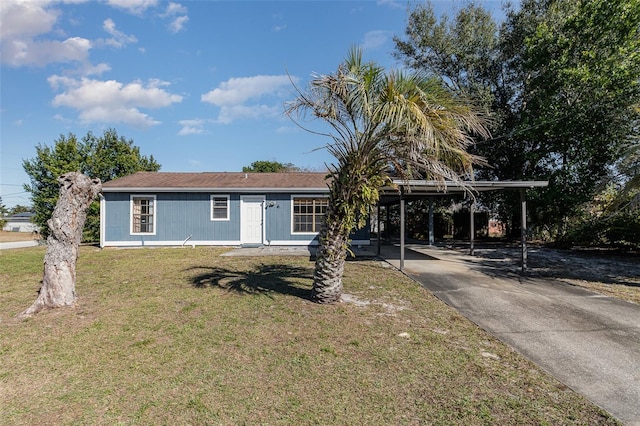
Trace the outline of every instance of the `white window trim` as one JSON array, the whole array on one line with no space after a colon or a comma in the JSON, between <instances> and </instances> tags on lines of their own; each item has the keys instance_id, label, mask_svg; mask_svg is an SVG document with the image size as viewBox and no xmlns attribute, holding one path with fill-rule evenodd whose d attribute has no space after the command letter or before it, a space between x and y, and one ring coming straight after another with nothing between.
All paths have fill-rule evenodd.
<instances>
[{"instance_id":1,"label":"white window trim","mask_svg":"<svg viewBox=\"0 0 640 426\"><path fill-rule=\"evenodd\" d=\"M329 195L321 194L296 194L291 196L291 207L290 211L291 231L291 235L315 235L313 236L319 235L319 232L296 232L294 229L295 224L294 217L294 200L298 198L317 198L315 199L323 198L327 199Z\"/></svg>"},{"instance_id":2,"label":"white window trim","mask_svg":"<svg viewBox=\"0 0 640 426\"><path fill-rule=\"evenodd\" d=\"M130 211L129 215L130 229L130 235L139 235L143 236L156 235L157 229L157 196L153 194L130 194ZM134 212L133 210L134 202L134 198L147 198L153 200L153 232L134 232L133 227L133 216Z\"/></svg>"},{"instance_id":3,"label":"white window trim","mask_svg":"<svg viewBox=\"0 0 640 426\"><path fill-rule=\"evenodd\" d=\"M211 194L213 195L210 195L210 220L213 221L230 221L230 195L215 194ZM226 218L214 218L214 209L213 202L214 198L226 198Z\"/></svg>"}]
</instances>

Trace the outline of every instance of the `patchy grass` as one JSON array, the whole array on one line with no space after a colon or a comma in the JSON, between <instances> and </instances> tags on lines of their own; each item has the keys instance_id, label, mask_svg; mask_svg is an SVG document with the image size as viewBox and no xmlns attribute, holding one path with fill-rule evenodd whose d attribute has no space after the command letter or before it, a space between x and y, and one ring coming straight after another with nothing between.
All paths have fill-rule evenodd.
<instances>
[{"instance_id":1,"label":"patchy grass","mask_svg":"<svg viewBox=\"0 0 640 426\"><path fill-rule=\"evenodd\" d=\"M259 258L219 257L224 248L105 250L82 246L78 267L78 307L48 311L22 322L13 317L34 301L42 272L43 247L2 252L0 267L0 405L3 424L358 424L617 424L612 418L456 313L403 275L377 262L349 262L345 270L345 291L353 302L322 307L309 301L313 264L304 257L265 257Z\"/></svg>"}]
</instances>

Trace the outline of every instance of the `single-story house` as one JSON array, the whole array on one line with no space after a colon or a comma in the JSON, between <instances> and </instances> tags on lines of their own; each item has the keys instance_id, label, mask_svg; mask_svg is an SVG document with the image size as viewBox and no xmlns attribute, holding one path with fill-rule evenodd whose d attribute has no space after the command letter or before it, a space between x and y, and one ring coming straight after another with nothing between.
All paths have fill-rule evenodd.
<instances>
[{"instance_id":1,"label":"single-story house","mask_svg":"<svg viewBox=\"0 0 640 426\"><path fill-rule=\"evenodd\" d=\"M3 228L4 231L14 232L18 232L31 233L39 231L39 227L31 221L35 213L31 212L23 212L8 216L3 218L6 222Z\"/></svg>"},{"instance_id":2,"label":"single-story house","mask_svg":"<svg viewBox=\"0 0 640 426\"><path fill-rule=\"evenodd\" d=\"M325 173L256 173L222 172L187 173L159 172L140 172L104 183L101 196L100 247L117 246L161 246L194 245L255 246L268 245L317 245L319 233L323 225L323 217L328 205L328 188ZM353 245L370 245L368 226L351 235Z\"/></svg>"}]
</instances>

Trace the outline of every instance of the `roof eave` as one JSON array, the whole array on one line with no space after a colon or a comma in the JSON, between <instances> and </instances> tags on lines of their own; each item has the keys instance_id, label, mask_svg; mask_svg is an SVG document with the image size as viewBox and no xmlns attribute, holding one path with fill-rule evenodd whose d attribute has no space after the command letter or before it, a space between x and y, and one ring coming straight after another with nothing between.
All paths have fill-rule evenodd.
<instances>
[{"instance_id":1,"label":"roof eave","mask_svg":"<svg viewBox=\"0 0 640 426\"><path fill-rule=\"evenodd\" d=\"M195 187L103 187L101 192L197 192L240 193L291 193L328 192L328 187L320 187L302 188L298 187L292 188L280 188L276 187L262 188L221 187L205 187L201 188Z\"/></svg>"}]
</instances>

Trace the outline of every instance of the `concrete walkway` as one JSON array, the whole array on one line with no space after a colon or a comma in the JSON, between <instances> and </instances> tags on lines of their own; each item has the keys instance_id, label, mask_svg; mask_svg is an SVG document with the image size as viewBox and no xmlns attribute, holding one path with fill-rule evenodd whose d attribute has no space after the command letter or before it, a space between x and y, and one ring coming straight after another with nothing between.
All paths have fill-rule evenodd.
<instances>
[{"instance_id":1,"label":"concrete walkway","mask_svg":"<svg viewBox=\"0 0 640 426\"><path fill-rule=\"evenodd\" d=\"M463 255L455 251L425 246L409 246L405 256L405 273L476 324L519 352L562 382L610 413L627 425L640 426L640 305L596 294L581 288L557 281L524 276L497 267L484 259ZM386 261L399 268L399 247L383 246L381 254Z\"/></svg>"},{"instance_id":2,"label":"concrete walkway","mask_svg":"<svg viewBox=\"0 0 640 426\"><path fill-rule=\"evenodd\" d=\"M239 247L223 254L220 256L243 256L247 257L264 256L304 256L312 258L316 255L317 248L312 246L261 246L257 247ZM358 258L374 258L378 256L372 251L376 248L366 247L351 247L351 252Z\"/></svg>"}]
</instances>

